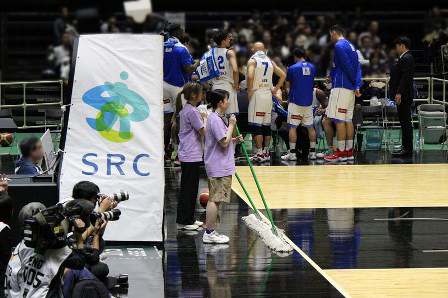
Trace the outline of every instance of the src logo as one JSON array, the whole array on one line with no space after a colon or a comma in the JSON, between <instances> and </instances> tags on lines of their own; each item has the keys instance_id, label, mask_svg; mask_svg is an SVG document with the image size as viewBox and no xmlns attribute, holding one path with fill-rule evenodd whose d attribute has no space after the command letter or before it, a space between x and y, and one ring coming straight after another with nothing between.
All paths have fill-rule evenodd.
<instances>
[{"instance_id":1,"label":"src logo","mask_svg":"<svg viewBox=\"0 0 448 298\"><path fill-rule=\"evenodd\" d=\"M131 122L140 122L149 117L149 107L145 100L137 93L129 89L127 85L121 82L117 82L114 84L106 81L103 85L97 86L89 90L83 95L82 100L87 104L93 107L99 111L96 118L85 118L90 127L99 132L101 136L111 142L118 143L127 142L133 139L134 135L131 131ZM124 71L120 73L120 77L123 81L128 79L128 73ZM103 96L106 92L109 96ZM128 107L133 109L129 112Z\"/></svg>"}]
</instances>

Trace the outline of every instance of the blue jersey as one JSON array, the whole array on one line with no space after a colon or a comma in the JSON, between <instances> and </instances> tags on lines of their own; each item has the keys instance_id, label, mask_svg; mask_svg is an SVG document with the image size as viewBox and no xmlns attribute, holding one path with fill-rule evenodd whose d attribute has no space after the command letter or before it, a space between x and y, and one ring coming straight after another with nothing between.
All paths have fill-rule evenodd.
<instances>
[{"instance_id":1,"label":"blue jersey","mask_svg":"<svg viewBox=\"0 0 448 298\"><path fill-rule=\"evenodd\" d=\"M358 54L355 49L353 45L345 39L342 39L337 42L335 46L333 67L331 70L329 75L332 79L332 88L343 88L351 90L355 90L360 88L362 84L361 75L361 69Z\"/></svg>"},{"instance_id":2,"label":"blue jersey","mask_svg":"<svg viewBox=\"0 0 448 298\"><path fill-rule=\"evenodd\" d=\"M164 81L171 85L183 87L185 83L191 80L191 75L183 70L185 67L194 63L194 61L192 57L189 53L186 47L180 43L178 39L171 37L164 44L164 59L163 63L164 69Z\"/></svg>"},{"instance_id":3,"label":"blue jersey","mask_svg":"<svg viewBox=\"0 0 448 298\"><path fill-rule=\"evenodd\" d=\"M305 61L300 61L295 64L289 67L287 71L286 79L290 84L290 90L288 100L291 103L301 106L311 106L313 101L313 96L314 82L316 71L314 65Z\"/></svg>"}]
</instances>

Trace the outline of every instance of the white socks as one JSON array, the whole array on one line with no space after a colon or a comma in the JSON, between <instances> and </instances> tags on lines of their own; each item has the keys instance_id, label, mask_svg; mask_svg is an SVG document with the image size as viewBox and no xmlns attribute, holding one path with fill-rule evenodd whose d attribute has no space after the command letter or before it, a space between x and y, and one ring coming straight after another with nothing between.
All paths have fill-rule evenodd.
<instances>
[{"instance_id":1,"label":"white socks","mask_svg":"<svg viewBox=\"0 0 448 298\"><path fill-rule=\"evenodd\" d=\"M343 151L345 151L346 141L338 141L338 150Z\"/></svg>"},{"instance_id":2,"label":"white socks","mask_svg":"<svg viewBox=\"0 0 448 298\"><path fill-rule=\"evenodd\" d=\"M290 152L295 154L296 144L297 143L292 143L290 142L289 144L290 148Z\"/></svg>"},{"instance_id":3,"label":"white socks","mask_svg":"<svg viewBox=\"0 0 448 298\"><path fill-rule=\"evenodd\" d=\"M346 140L345 147L346 145L346 150L349 150L353 148L353 140Z\"/></svg>"},{"instance_id":4,"label":"white socks","mask_svg":"<svg viewBox=\"0 0 448 298\"><path fill-rule=\"evenodd\" d=\"M261 155L262 153L263 155L263 149L261 148L257 148L257 154Z\"/></svg>"}]
</instances>

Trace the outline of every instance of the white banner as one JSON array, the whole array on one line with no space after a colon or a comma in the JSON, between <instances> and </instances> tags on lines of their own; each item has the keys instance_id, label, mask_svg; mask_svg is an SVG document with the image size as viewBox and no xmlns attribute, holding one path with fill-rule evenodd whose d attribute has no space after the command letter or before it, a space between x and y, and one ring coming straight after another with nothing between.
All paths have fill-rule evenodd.
<instances>
[{"instance_id":1,"label":"white banner","mask_svg":"<svg viewBox=\"0 0 448 298\"><path fill-rule=\"evenodd\" d=\"M162 232L164 189L163 150L163 102L162 98L163 74L163 38L158 35L130 35L110 34L108 35L82 35L79 39L70 110L60 182L60 199L71 196L73 186L79 181L86 180L96 183L102 192L107 194L123 190L129 192L130 199L119 204L117 208L123 213L117 222L110 222L106 231L106 239L120 241L162 241Z\"/></svg>"}]
</instances>

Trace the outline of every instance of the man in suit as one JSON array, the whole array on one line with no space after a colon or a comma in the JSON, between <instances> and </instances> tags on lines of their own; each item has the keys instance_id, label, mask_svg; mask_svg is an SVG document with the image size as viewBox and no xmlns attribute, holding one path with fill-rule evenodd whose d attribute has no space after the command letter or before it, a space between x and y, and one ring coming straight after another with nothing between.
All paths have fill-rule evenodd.
<instances>
[{"instance_id":1,"label":"man in suit","mask_svg":"<svg viewBox=\"0 0 448 298\"><path fill-rule=\"evenodd\" d=\"M402 132L402 148L399 152L394 152L392 156L401 157L411 156L413 149L413 130L411 112L411 107L413 102L414 94L413 80L414 72L414 60L412 55L409 50L410 48L410 40L405 37L400 37L395 42L396 50L399 56L398 60L393 66L391 70L390 85L391 98L395 99L397 106L399 119Z\"/></svg>"}]
</instances>

